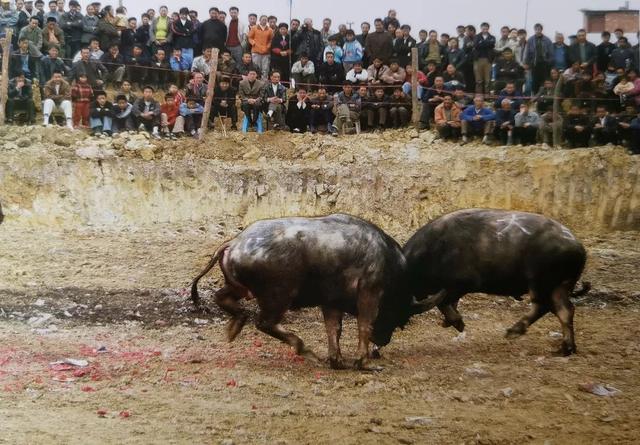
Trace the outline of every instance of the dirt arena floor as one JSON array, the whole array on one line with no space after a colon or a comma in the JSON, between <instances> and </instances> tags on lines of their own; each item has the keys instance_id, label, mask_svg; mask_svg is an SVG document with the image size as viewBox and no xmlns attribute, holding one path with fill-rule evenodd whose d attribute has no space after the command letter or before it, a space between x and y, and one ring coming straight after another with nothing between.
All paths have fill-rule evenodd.
<instances>
[{"instance_id":1,"label":"dirt arena floor","mask_svg":"<svg viewBox=\"0 0 640 445\"><path fill-rule=\"evenodd\" d=\"M336 371L297 357L290 349L248 325L236 341L229 345L223 337L224 316L215 310L207 316L192 312L186 287L224 235L233 233L234 221L204 226L165 227L117 232L26 230L5 223L0 248L0 406L0 444L186 443L235 444L493 444L638 443L640 432L640 341L637 333L640 316L640 235L636 232L621 232L584 238L590 257L584 278L594 283L592 293L577 302L575 326L579 354L567 358L553 355L559 344L559 322L549 314L533 326L527 335L515 341L505 340L503 331L526 311L528 303L483 295L466 296L460 307L468 328L464 334L440 327L436 311L418 317L383 350L383 359L373 362L376 372ZM318 309L288 314L287 323L320 355L326 355L326 338ZM355 321L348 318L343 336L343 354L352 358L355 350ZM217 271L200 283L206 298L221 281ZM56 362L69 360L79 366Z\"/></svg>"}]
</instances>

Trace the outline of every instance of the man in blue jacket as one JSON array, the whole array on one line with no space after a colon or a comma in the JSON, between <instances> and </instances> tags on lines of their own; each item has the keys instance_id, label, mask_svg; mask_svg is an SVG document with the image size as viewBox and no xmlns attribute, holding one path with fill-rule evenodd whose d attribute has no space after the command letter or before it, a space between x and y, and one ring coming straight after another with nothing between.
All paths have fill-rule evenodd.
<instances>
[{"instance_id":1,"label":"man in blue jacket","mask_svg":"<svg viewBox=\"0 0 640 445\"><path fill-rule=\"evenodd\" d=\"M482 143L489 144L489 136L492 132L496 117L494 112L489 108L485 107L484 99L482 95L476 95L474 99L474 105L466 108L461 115L461 122L462 144L468 143L468 136L483 135Z\"/></svg>"},{"instance_id":2,"label":"man in blue jacket","mask_svg":"<svg viewBox=\"0 0 640 445\"><path fill-rule=\"evenodd\" d=\"M525 52L524 68L528 71L530 70L532 79L532 91L537 92L543 84L545 79L549 76L550 69L554 60L554 49L553 44L550 39L543 34L543 28L541 24L534 25L534 35L528 39Z\"/></svg>"}]
</instances>

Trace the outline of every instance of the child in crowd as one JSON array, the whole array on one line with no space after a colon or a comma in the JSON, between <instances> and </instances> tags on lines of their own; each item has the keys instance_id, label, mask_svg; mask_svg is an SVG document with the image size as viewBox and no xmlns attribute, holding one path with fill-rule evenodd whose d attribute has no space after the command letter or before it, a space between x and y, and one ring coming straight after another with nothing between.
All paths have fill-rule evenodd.
<instances>
[{"instance_id":1,"label":"child in crowd","mask_svg":"<svg viewBox=\"0 0 640 445\"><path fill-rule=\"evenodd\" d=\"M89 124L90 104L94 94L91 86L88 82L88 77L84 73L79 75L77 82L72 86L71 93L73 108L73 124L74 128L88 128Z\"/></svg>"}]
</instances>

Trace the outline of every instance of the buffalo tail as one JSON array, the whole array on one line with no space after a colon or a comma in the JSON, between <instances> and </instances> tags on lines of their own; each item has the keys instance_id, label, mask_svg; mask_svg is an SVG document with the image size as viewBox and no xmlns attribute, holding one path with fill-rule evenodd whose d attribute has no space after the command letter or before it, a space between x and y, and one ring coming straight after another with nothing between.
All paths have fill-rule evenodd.
<instances>
[{"instance_id":1,"label":"buffalo tail","mask_svg":"<svg viewBox=\"0 0 640 445\"><path fill-rule=\"evenodd\" d=\"M216 264L221 258L224 252L228 246L228 243L225 243L218 248L205 268L192 282L191 287L191 298L196 308L200 308L201 304L200 298L198 292L197 285L200 279L210 271Z\"/></svg>"}]
</instances>

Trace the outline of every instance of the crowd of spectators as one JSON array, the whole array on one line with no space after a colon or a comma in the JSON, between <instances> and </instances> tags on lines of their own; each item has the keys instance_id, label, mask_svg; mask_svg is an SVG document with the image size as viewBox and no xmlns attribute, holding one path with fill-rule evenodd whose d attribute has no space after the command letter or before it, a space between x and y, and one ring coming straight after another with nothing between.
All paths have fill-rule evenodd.
<instances>
[{"instance_id":1,"label":"crowd of spectators","mask_svg":"<svg viewBox=\"0 0 640 445\"><path fill-rule=\"evenodd\" d=\"M102 6L100 2L87 3L83 12L77 0L49 0L16 0L13 6L5 0L0 1L0 41L8 29L13 29L9 69L9 90L6 113L9 124L20 114L28 124L36 122L35 89L39 92L44 126L60 118L70 128L90 127L95 134L110 134L121 131L150 131L154 136L171 138L197 133L201 125L214 47L220 50L209 125L217 118L230 118L232 129L237 129L240 115L242 131L286 130L300 132L376 131L409 125L412 113L412 48L418 50L417 95L422 104L419 123L421 129L434 129L441 138L467 140L478 135L485 143L522 144L547 143L556 128L570 147L626 142L636 152L640 151L640 80L637 76L639 47L631 47L622 29L603 33L599 45L589 42L583 29L566 39L560 32L548 38L541 24L536 24L532 36L526 30L503 26L495 37L489 24L458 26L453 34L419 30L415 39L411 27L400 22L394 9L385 17L361 24L359 33L341 24L335 30L327 17L317 29L311 19L280 22L273 16L249 14L245 23L237 7L229 8L228 13L212 6L202 22L197 11L183 7L172 14L166 6L144 12L140 18L129 17L125 7ZM553 102L558 95L562 100L562 112L553 113Z\"/></svg>"}]
</instances>

